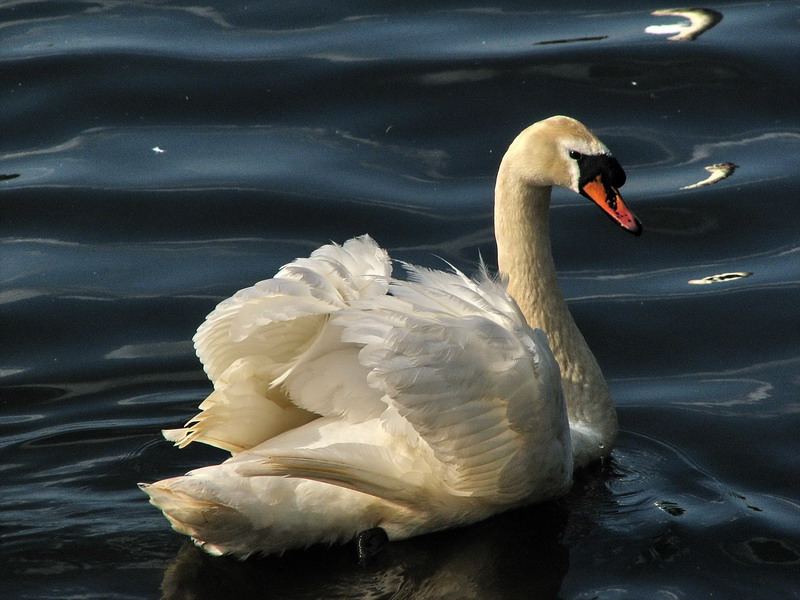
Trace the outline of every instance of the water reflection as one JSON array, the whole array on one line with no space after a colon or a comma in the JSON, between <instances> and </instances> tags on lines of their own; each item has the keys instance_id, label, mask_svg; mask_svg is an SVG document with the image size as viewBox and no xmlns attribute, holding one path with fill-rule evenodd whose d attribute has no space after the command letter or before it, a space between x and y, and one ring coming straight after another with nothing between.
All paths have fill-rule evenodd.
<instances>
[{"instance_id":1,"label":"water reflection","mask_svg":"<svg viewBox=\"0 0 800 600\"><path fill-rule=\"evenodd\" d=\"M751 276L753 272L731 272L729 273L724 273L707 276L702 278L689 280L687 283L697 285L704 285L735 280Z\"/></svg>"},{"instance_id":2,"label":"water reflection","mask_svg":"<svg viewBox=\"0 0 800 600\"><path fill-rule=\"evenodd\" d=\"M327 598L400 598L431 599L556 598L568 568L568 550L560 541L567 519L567 512L555 502L540 506L511 512L470 527L391 543L364 569L357 567L355 549L352 545L330 548L313 548L304 552L290 552L280 558L274 557L237 561L233 559L211 557L187 542L165 571L162 584L163 600L235 598L319 598L321 593Z\"/></svg>"},{"instance_id":3,"label":"water reflection","mask_svg":"<svg viewBox=\"0 0 800 600\"><path fill-rule=\"evenodd\" d=\"M744 541L730 543L723 545L723 549L732 559L746 564L765 565L791 565L800 564L800 551L784 540L756 537Z\"/></svg>"},{"instance_id":4,"label":"water reflection","mask_svg":"<svg viewBox=\"0 0 800 600\"><path fill-rule=\"evenodd\" d=\"M775 173L785 173L780 161L763 160L781 154L796 153L800 147L800 134L788 127L785 131L765 130L750 131L718 141L697 143L693 146L691 158L684 163L686 165L705 160L721 151L727 154L740 154L747 158L759 160L759 175L771 175Z\"/></svg>"},{"instance_id":5,"label":"water reflection","mask_svg":"<svg viewBox=\"0 0 800 600\"><path fill-rule=\"evenodd\" d=\"M672 15L684 17L689 20L688 24L684 22L675 24L650 26L645 29L645 33L658 34L676 34L666 39L674 41L692 41L719 23L723 17L722 13L715 10L703 8L676 8L674 9L663 9L654 11L650 14L657 16L668 16Z\"/></svg>"},{"instance_id":6,"label":"water reflection","mask_svg":"<svg viewBox=\"0 0 800 600\"><path fill-rule=\"evenodd\" d=\"M626 573L627 590L636 597L671 597L664 587L653 594L657 581L646 584L647 594L635 575L655 566L672 575L730 560L750 564L793 565L799 553L772 526L775 520L796 517L797 507L745 490L737 491L698 464L682 449L650 436L623 430L612 460L579 474L571 494L557 501L508 513L468 527L389 544L365 570L357 567L354 547L315 548L278 557L242 561L211 557L187 542L164 571L161 600L239 598L334 599L399 598L507 599L514 598L604 597L619 587L609 580L608 573ZM582 564L581 573L570 573L570 563ZM636 421L647 421L640 413Z\"/></svg>"},{"instance_id":7,"label":"water reflection","mask_svg":"<svg viewBox=\"0 0 800 600\"><path fill-rule=\"evenodd\" d=\"M749 75L741 65L728 63L718 59L706 57L689 59L677 58L669 61L661 57L650 58L642 54L643 58L615 58L609 61L600 56L595 59L577 62L565 61L550 63L543 63L523 68L519 72L524 75L549 77L562 80L569 80L596 88L611 90L616 94L629 94L639 96L644 92L653 93L687 89L712 82L732 87L744 82Z\"/></svg>"},{"instance_id":8,"label":"water reflection","mask_svg":"<svg viewBox=\"0 0 800 600\"><path fill-rule=\"evenodd\" d=\"M170 127L166 126L98 127L84 130L70 139L42 147L0 154L0 161L23 176L4 185L15 188L34 186L97 188L104 190L165 190L206 188L214 191L224 184L230 189L264 189L266 180L272 193L287 190L295 196L302 192L318 197L338 183L340 195L375 204L395 194L410 206L415 198L431 194L436 202L443 201L432 191L423 188L422 182L440 180L450 158L443 150L421 148L360 137L338 129L249 125L243 126Z\"/></svg>"},{"instance_id":9,"label":"water reflection","mask_svg":"<svg viewBox=\"0 0 800 600\"><path fill-rule=\"evenodd\" d=\"M711 173L711 175L705 179L693 184L681 187L680 189L689 189L711 185L731 176L738 167L736 164L729 162L725 162L704 167L705 170Z\"/></svg>"}]
</instances>

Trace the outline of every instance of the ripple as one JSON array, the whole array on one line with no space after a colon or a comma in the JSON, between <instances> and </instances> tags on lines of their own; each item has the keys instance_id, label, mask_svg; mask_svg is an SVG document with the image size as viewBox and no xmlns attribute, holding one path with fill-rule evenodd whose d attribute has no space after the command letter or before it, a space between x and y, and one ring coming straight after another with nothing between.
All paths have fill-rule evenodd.
<instances>
[{"instance_id":1,"label":"ripple","mask_svg":"<svg viewBox=\"0 0 800 600\"><path fill-rule=\"evenodd\" d=\"M770 565L800 565L800 549L787 540L756 537L740 542L731 542L723 544L724 551L737 561L747 564L759 566Z\"/></svg>"}]
</instances>

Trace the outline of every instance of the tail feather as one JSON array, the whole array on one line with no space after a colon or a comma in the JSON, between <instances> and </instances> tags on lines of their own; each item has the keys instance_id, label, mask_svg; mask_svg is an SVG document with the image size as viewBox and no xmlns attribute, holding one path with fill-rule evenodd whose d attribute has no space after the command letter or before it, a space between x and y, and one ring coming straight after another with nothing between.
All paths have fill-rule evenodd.
<instances>
[{"instance_id":1,"label":"tail feather","mask_svg":"<svg viewBox=\"0 0 800 600\"><path fill-rule=\"evenodd\" d=\"M294 494L296 480L273 477L259 481L254 487L270 491L271 502L252 502L252 492L245 493L239 500L246 499L241 506L235 498L217 498L207 472L198 475L188 475L164 480L151 484L139 484L140 488L150 496L150 502L161 510L176 531L189 536L195 544L213 555L229 554L241 558L256 554L268 554L281 553L290 548L302 548L317 544L343 543L353 538L361 531L377 526L380 520L379 514L369 508L372 502L367 496L347 492L344 498L341 490L335 494L326 493L323 488L333 488L324 485L316 490L327 498L322 502L302 502L313 497L304 493ZM251 486L252 479L244 478L235 485L221 485L219 491L227 494L237 488L241 491ZM205 468L215 470L211 473L220 475L219 466ZM304 485L322 485L307 480Z\"/></svg>"},{"instance_id":2,"label":"tail feather","mask_svg":"<svg viewBox=\"0 0 800 600\"><path fill-rule=\"evenodd\" d=\"M241 534L245 532L252 533L252 525L244 516L235 509L209 498L202 498L174 487L184 477L164 480L153 484L140 483L139 488L150 496L150 503L159 508L175 530L180 533L191 537L195 543L211 553L219 555L237 550L230 542L241 538Z\"/></svg>"}]
</instances>

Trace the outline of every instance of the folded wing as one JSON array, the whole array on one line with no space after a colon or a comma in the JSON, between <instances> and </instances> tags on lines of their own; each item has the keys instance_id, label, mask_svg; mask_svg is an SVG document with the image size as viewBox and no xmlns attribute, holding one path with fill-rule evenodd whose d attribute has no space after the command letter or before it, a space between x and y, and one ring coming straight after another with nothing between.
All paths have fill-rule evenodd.
<instances>
[{"instance_id":1,"label":"folded wing","mask_svg":"<svg viewBox=\"0 0 800 600\"><path fill-rule=\"evenodd\" d=\"M387 254L367 235L347 241L343 246L332 244L321 247L306 258L298 259L282 268L275 277L242 290L219 304L194 335L196 352L215 387L214 392L200 405L201 411L184 428L164 431L165 437L180 446L199 441L237 453L322 415L337 413L329 400L335 388L345 387L345 396L357 403L351 410L358 412L357 400L377 402L372 394L364 399L363 386L347 394L347 384L358 379L346 374L347 368L363 370L358 363L353 350L342 345L338 331L331 331L330 316L353 302L387 294L391 266ZM324 370L326 360L337 365L338 377L322 378L309 375ZM285 382L294 374L304 372L304 376L294 385L296 396ZM310 378L315 385L307 386Z\"/></svg>"},{"instance_id":2,"label":"folded wing","mask_svg":"<svg viewBox=\"0 0 800 600\"><path fill-rule=\"evenodd\" d=\"M391 280L388 256L367 236L328 246L283 268L275 277L239 292L218 306L194 336L197 352L216 388L185 428L164 433L179 446L197 440L239 453L236 470L247 476L286 476L318 480L406 504L412 487L504 504L525 500L535 479L537 492L547 496L549 479L553 488L561 488L571 475L571 447L558 367L542 331L531 329L503 287L484 273L475 281L458 272L431 271L407 265L408 281ZM327 443L316 434L313 447L292 443L292 436L264 442L322 416L340 420L337 431L347 431L348 424L375 422L376 435L343 444L342 435Z\"/></svg>"},{"instance_id":3,"label":"folded wing","mask_svg":"<svg viewBox=\"0 0 800 600\"><path fill-rule=\"evenodd\" d=\"M553 487L562 487L571 463L569 436L558 368L543 332L530 328L503 287L484 274L475 282L459 272L449 273L410 268L410 282L392 281L390 295L358 303L334 316L333 322L343 327L343 340L361 346L359 359L370 371L366 380L400 416L408 422L430 448L442 466L443 486L453 495L487 498L499 503L515 503L531 492L530 480L543 478L542 470L558 465L552 475Z\"/></svg>"}]
</instances>

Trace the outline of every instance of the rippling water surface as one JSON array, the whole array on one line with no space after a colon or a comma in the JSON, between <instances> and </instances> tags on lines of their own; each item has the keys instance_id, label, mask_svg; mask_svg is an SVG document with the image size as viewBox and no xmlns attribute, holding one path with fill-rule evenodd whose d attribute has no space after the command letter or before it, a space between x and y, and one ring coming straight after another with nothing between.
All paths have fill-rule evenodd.
<instances>
[{"instance_id":1,"label":"rippling water surface","mask_svg":"<svg viewBox=\"0 0 800 600\"><path fill-rule=\"evenodd\" d=\"M711 3L722 20L690 42L647 27L690 22L684 16L654 16L658 3L520 2L355 2L205 3L11 0L0 5L0 175L0 328L0 578L4 598L574 598L800 598L800 432L797 167L800 156L800 10L794 2ZM567 191L554 192L553 250L571 308L606 374L619 409L622 431L612 461L583 474L568 498L500 516L475 526L393 544L365 571L354 567L351 548L319 550L242 563L206 557L175 533L135 486L224 458L212 448L174 449L159 437L161 427L182 425L210 388L191 348L192 332L218 301L323 243L368 232L397 258L439 267L441 257L469 270L480 253L494 261L491 220L493 178L504 149L522 127L551 114L569 114L587 123L611 148L629 173L623 194L646 227L638 240L611 226L598 211ZM739 166L730 177L711 185L681 189L707 178L706 166L728 162ZM687 282L726 272L751 274L701 286Z\"/></svg>"}]
</instances>

